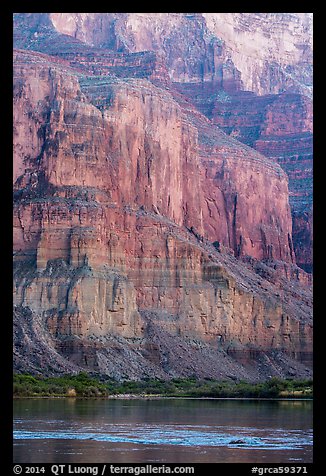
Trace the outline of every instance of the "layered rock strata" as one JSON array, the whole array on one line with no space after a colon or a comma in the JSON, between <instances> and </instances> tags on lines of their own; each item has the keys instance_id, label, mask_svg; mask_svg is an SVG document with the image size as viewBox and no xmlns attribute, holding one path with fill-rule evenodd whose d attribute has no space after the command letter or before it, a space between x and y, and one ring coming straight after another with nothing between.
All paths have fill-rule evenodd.
<instances>
[{"instance_id":1,"label":"layered rock strata","mask_svg":"<svg viewBox=\"0 0 326 476\"><path fill-rule=\"evenodd\" d=\"M15 56L14 91L15 128L14 223L16 357L21 369L35 369L44 364L48 373L82 368L123 378L198 374L204 376L260 379L271 373L281 375L310 375L312 329L310 319L311 299L300 283L304 278L296 268L291 239L291 223L286 177L279 166L224 134L192 107L144 79L124 79L85 75L65 60L59 60L40 53L17 51ZM248 256L282 264L262 271L254 262L242 263L236 258ZM190 362L181 369L171 353L176 342L178 354ZM288 286L285 275L296 280ZM30 350L30 362L26 358L26 345ZM51 360L44 352L47 344Z\"/></svg>"},{"instance_id":2,"label":"layered rock strata","mask_svg":"<svg viewBox=\"0 0 326 476\"><path fill-rule=\"evenodd\" d=\"M49 19L56 31L77 39L89 45L130 52L154 51L165 58L171 80L181 82L199 82L214 81L226 84L230 82L236 87L263 95L272 93L277 94L285 90L307 94L311 94L312 80L312 14L306 13L163 13L132 13L116 14L76 13L72 14L50 13Z\"/></svg>"},{"instance_id":3,"label":"layered rock strata","mask_svg":"<svg viewBox=\"0 0 326 476\"><path fill-rule=\"evenodd\" d=\"M308 255L299 255L291 238L307 240L310 230L304 234L300 218L292 225L287 176L279 165L279 148L289 151L285 162L289 176L294 156L304 156L302 150L293 154L293 143L309 149L311 112L303 116L299 95L288 126L286 114L288 95L263 95L248 109L250 120L240 110L237 120L219 112L221 103L227 108L229 97L243 99L240 89L249 84L247 75L225 41L212 34L217 23L200 14L15 14L15 43L19 48L14 55L14 308L15 366L17 370L48 373L76 372L82 369L120 378L168 377L196 375L200 377L260 380L272 375L304 377L311 376L312 350L312 305L310 276L296 266L296 252L300 263L308 261ZM296 71L297 55L287 63L298 83L304 82ZM300 26L290 30L290 35L304 34ZM222 129L244 141L247 145L224 133ZM258 151L274 155L273 162ZM283 123L283 134L274 124ZM285 83L292 88L295 81Z\"/></svg>"},{"instance_id":4,"label":"layered rock strata","mask_svg":"<svg viewBox=\"0 0 326 476\"><path fill-rule=\"evenodd\" d=\"M312 102L310 98L299 94L287 93L259 96L251 92L245 91L232 92L223 90L218 90L215 83L196 84L192 83L174 83L174 87L182 94L186 96L197 109L202 112L224 131L231 136L255 149L279 164L286 173L289 179L289 189L290 203L293 222L293 243L298 265L308 272L312 272L312 255L313 239L312 232L313 170Z\"/></svg>"},{"instance_id":5,"label":"layered rock strata","mask_svg":"<svg viewBox=\"0 0 326 476\"><path fill-rule=\"evenodd\" d=\"M278 94L284 91L289 91L311 96L312 89L313 23L313 13L205 13L204 15L208 30L224 41L234 65L241 74L243 90L252 91L259 95Z\"/></svg>"}]
</instances>

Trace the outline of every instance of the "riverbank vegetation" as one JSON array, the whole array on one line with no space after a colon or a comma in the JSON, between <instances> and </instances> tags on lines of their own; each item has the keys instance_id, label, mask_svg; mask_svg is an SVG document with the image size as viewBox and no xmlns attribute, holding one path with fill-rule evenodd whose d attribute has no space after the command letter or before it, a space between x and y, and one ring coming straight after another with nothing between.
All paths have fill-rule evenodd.
<instances>
[{"instance_id":1,"label":"riverbank vegetation","mask_svg":"<svg viewBox=\"0 0 326 476\"><path fill-rule=\"evenodd\" d=\"M273 377L266 381L258 383L219 381L210 379L182 378L175 378L170 380L150 379L139 381L119 381L109 378L101 379L83 372L76 375L70 375L55 377L34 376L25 374L15 374L13 378L13 397L78 397L89 398L94 397L101 398L105 397L134 396L142 397L147 396L208 398L313 398L313 380L280 379Z\"/></svg>"}]
</instances>

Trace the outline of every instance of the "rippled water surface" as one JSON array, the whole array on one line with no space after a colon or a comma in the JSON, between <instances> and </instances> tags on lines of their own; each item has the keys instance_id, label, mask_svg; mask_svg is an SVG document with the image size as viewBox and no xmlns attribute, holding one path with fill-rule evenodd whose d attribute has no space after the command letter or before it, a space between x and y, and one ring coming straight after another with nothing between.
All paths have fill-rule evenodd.
<instances>
[{"instance_id":1,"label":"rippled water surface","mask_svg":"<svg viewBox=\"0 0 326 476\"><path fill-rule=\"evenodd\" d=\"M253 463L312 462L312 401L194 400L188 399L136 400L86 400L66 399L26 400L14 401L14 463L50 462L57 463L122 463L167 462L174 463L207 462L244 462Z\"/></svg>"}]
</instances>

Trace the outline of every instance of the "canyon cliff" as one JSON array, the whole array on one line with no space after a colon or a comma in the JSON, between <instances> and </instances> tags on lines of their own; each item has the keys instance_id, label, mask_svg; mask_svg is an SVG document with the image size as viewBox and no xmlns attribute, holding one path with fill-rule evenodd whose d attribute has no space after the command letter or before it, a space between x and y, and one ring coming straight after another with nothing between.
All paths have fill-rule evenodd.
<instances>
[{"instance_id":1,"label":"canyon cliff","mask_svg":"<svg viewBox=\"0 0 326 476\"><path fill-rule=\"evenodd\" d=\"M293 237L302 230L292 226L288 176L277 161L266 158L264 136L278 136L273 127L275 117L287 123L277 94L258 138L251 144L236 139L213 111L210 117L187 92L189 81L196 85L206 82L226 94L223 85L235 94L242 85L241 72L229 58L224 42L209 32L205 16L198 14L92 14L17 14L15 18L14 83L14 353L16 370L49 374L85 370L120 378L131 378L184 376L260 380L272 375L305 377L311 375L312 349L312 300L310 275L298 267ZM192 37L190 58L182 56ZM300 127L309 129L310 119L302 118ZM300 122L300 111L294 112L292 122Z\"/></svg>"}]
</instances>

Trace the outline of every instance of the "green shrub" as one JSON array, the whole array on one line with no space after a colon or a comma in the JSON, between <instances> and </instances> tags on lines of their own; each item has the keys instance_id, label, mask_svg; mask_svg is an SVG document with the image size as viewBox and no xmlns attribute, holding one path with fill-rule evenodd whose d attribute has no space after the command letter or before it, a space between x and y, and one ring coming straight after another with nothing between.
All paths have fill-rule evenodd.
<instances>
[{"instance_id":1,"label":"green shrub","mask_svg":"<svg viewBox=\"0 0 326 476\"><path fill-rule=\"evenodd\" d=\"M141 381L126 381L120 382L109 378L103 382L83 371L77 375L66 375L58 377L50 377L34 376L23 374L15 374L13 380L13 394L18 397L41 396L68 396L69 389L73 389L77 397L100 397L119 394L156 394L164 396L227 398L273 398L291 396L298 398L313 397L312 380L294 380L288 379L284 380L274 377L264 382L253 384L243 381L238 382L218 381L211 379L198 379L194 377L182 378L176 378L169 380L147 378Z\"/></svg>"}]
</instances>

